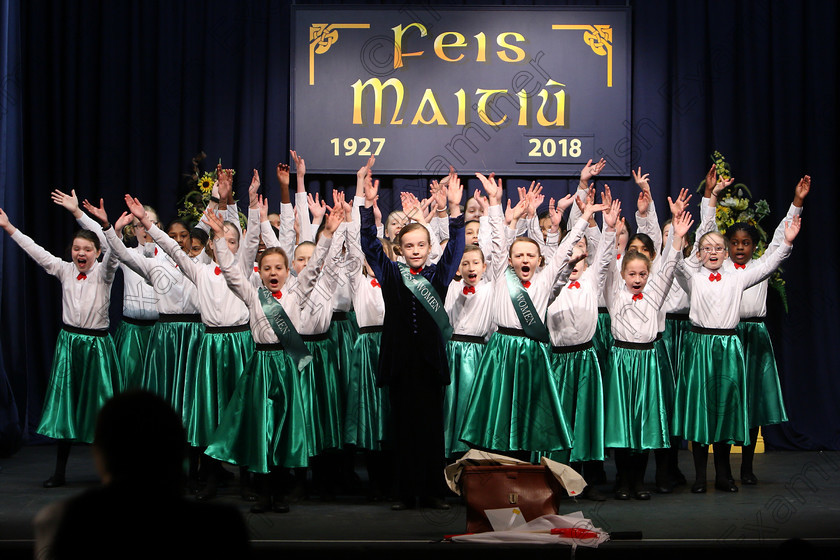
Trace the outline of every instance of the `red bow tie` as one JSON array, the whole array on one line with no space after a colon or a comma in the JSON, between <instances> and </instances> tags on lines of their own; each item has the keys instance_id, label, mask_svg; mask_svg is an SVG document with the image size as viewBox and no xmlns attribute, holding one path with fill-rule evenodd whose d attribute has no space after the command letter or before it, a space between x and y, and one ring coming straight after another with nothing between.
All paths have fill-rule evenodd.
<instances>
[{"instance_id":1,"label":"red bow tie","mask_svg":"<svg viewBox=\"0 0 840 560\"><path fill-rule=\"evenodd\" d=\"M617 260L620 260L621 258L621 254L617 254L616 256Z\"/></svg>"},{"instance_id":2,"label":"red bow tie","mask_svg":"<svg viewBox=\"0 0 840 560\"><path fill-rule=\"evenodd\" d=\"M463 289L463 294L466 295L471 294L475 294L475 287L473 286L465 286Z\"/></svg>"},{"instance_id":3,"label":"red bow tie","mask_svg":"<svg viewBox=\"0 0 840 560\"><path fill-rule=\"evenodd\" d=\"M381 287L380 283L375 279L372 279L371 282L371 286L374 287Z\"/></svg>"},{"instance_id":4,"label":"red bow tie","mask_svg":"<svg viewBox=\"0 0 840 560\"><path fill-rule=\"evenodd\" d=\"M580 285L578 281L574 281L569 284L569 289L575 288L579 289L580 287Z\"/></svg>"},{"instance_id":5,"label":"red bow tie","mask_svg":"<svg viewBox=\"0 0 840 560\"><path fill-rule=\"evenodd\" d=\"M416 275L420 273L422 269L422 267L420 268L416 268L412 267L410 268L410 272L412 275Z\"/></svg>"},{"instance_id":6,"label":"red bow tie","mask_svg":"<svg viewBox=\"0 0 840 560\"><path fill-rule=\"evenodd\" d=\"M221 274L221 270L220 267L216 266L214 272L216 275L220 275Z\"/></svg>"},{"instance_id":7,"label":"red bow tie","mask_svg":"<svg viewBox=\"0 0 840 560\"><path fill-rule=\"evenodd\" d=\"M720 281L721 279L721 274L719 273L710 273L709 278L709 280L710 282L715 281Z\"/></svg>"},{"instance_id":8,"label":"red bow tie","mask_svg":"<svg viewBox=\"0 0 840 560\"><path fill-rule=\"evenodd\" d=\"M523 287L527 288L526 289L530 287L531 283L530 281L526 281L522 282Z\"/></svg>"},{"instance_id":9,"label":"red bow tie","mask_svg":"<svg viewBox=\"0 0 840 560\"><path fill-rule=\"evenodd\" d=\"M257 272L259 271L259 267L258 266L254 266L254 271Z\"/></svg>"},{"instance_id":10,"label":"red bow tie","mask_svg":"<svg viewBox=\"0 0 840 560\"><path fill-rule=\"evenodd\" d=\"M735 270L736 269L744 269L747 267L745 266L747 265L743 264L734 263Z\"/></svg>"},{"instance_id":11,"label":"red bow tie","mask_svg":"<svg viewBox=\"0 0 840 560\"><path fill-rule=\"evenodd\" d=\"M643 293L639 293L632 296L632 300L635 301L642 300L643 298Z\"/></svg>"},{"instance_id":12,"label":"red bow tie","mask_svg":"<svg viewBox=\"0 0 840 560\"><path fill-rule=\"evenodd\" d=\"M79 273L77 276L77 280L85 280L87 277L85 273Z\"/></svg>"},{"instance_id":13,"label":"red bow tie","mask_svg":"<svg viewBox=\"0 0 840 560\"><path fill-rule=\"evenodd\" d=\"M157 256L158 252L158 250L156 246L154 249L154 255Z\"/></svg>"},{"instance_id":14,"label":"red bow tie","mask_svg":"<svg viewBox=\"0 0 840 560\"><path fill-rule=\"evenodd\" d=\"M282 298L282 293L283 292L280 291L272 293L273 297L278 300Z\"/></svg>"}]
</instances>

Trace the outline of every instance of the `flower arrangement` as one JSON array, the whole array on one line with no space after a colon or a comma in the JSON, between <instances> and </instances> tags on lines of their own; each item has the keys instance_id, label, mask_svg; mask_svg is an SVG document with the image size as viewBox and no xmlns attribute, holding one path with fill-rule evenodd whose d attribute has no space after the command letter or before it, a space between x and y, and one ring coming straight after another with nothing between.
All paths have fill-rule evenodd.
<instances>
[{"instance_id":1,"label":"flower arrangement","mask_svg":"<svg viewBox=\"0 0 840 560\"><path fill-rule=\"evenodd\" d=\"M760 224L761 220L770 214L770 207L766 200L753 201L753 195L747 186L742 183L734 183L722 191L719 196L715 214L715 218L718 230L723 234L733 225L737 222L744 222L755 227L759 234L759 240L752 258L760 258L766 250L769 239L767 233ZM773 287L780 296L786 312L788 311L788 304L786 295L785 282L782 276L783 270L780 266L769 279L769 285ZM723 180L731 179L731 169L724 157L719 151L715 151L712 156L718 176ZM705 186L705 180L700 186L698 192L702 192Z\"/></svg>"},{"instance_id":2,"label":"flower arrangement","mask_svg":"<svg viewBox=\"0 0 840 560\"><path fill-rule=\"evenodd\" d=\"M210 201L214 186L217 181L217 171L214 167L212 172L202 172L199 168L201 161L207 156L202 152L192 159L193 174L187 176L187 181L191 190L182 198L178 212L178 217L193 225L201 220L204 210ZM243 232L247 225L247 217L239 211L239 219ZM237 172L232 169L234 176ZM221 164L221 158L218 163Z\"/></svg>"}]
</instances>

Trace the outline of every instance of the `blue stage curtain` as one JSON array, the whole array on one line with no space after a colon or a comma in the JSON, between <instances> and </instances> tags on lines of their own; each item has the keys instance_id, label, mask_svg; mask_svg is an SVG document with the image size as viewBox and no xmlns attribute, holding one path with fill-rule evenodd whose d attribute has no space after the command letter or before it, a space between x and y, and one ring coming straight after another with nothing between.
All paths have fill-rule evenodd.
<instances>
[{"instance_id":1,"label":"blue stage curtain","mask_svg":"<svg viewBox=\"0 0 840 560\"><path fill-rule=\"evenodd\" d=\"M1 168L3 204L14 222L48 248L61 254L75 226L65 211L48 202L52 188L73 189L91 201L103 197L113 216L123 209L121 198L126 191L157 207L163 220L172 219L192 156L203 149L208 155L207 170L219 158L239 171L234 186L244 195L252 168L258 168L273 205L280 198L273 170L278 161L288 161L290 3L270 0L247 1L71 2L2 0L5 33L20 22L20 49L3 44L4 86L13 79L23 126L3 133L4 155L19 158ZM667 217L667 195L675 196L682 186L695 190L711 163L709 156L715 148L725 154L737 177L774 210L763 224L772 230L790 203L797 180L806 172L814 177L814 190L806 204L803 231L785 268L790 313L785 315L774 292L768 296L768 324L774 341L790 423L765 431L768 447L840 450L839 361L831 346L838 340L838 268L825 243L834 237L828 227L836 222L837 192L830 182L837 152L838 4L816 0L800 2L765 1L759 2L638 0L630 3L633 24L632 142L631 162L650 174L660 216ZM3 359L26 426L36 422L60 316L60 297L57 285L4 239L2 258ZM384 213L398 201L393 187L424 193L429 179L381 177ZM354 177L311 176L310 190L330 199L332 186L353 189ZM623 202L630 227L638 188L628 179L607 181ZM577 181L543 180L548 197L565 194ZM622 2L568 2L574 6L626 5ZM515 186L539 177L511 179L506 191L515 194ZM606 149L606 159L621 157L623 146ZM120 316L119 292L114 290L114 317ZM537 2L488 2L484 4L533 5ZM310 125L329 131L329 122ZM483 170L461 170L464 177ZM374 3L404 5L403 1Z\"/></svg>"},{"instance_id":2,"label":"blue stage curtain","mask_svg":"<svg viewBox=\"0 0 840 560\"><path fill-rule=\"evenodd\" d=\"M22 201L22 150L23 136L21 104L22 100L21 84L22 80L19 20L20 7L19 0L0 0L0 209L18 215ZM15 244L4 233L0 249L0 323L4 333L0 340L0 457L11 455L19 448L22 440L22 424L27 419L19 415L14 394L22 395L25 403L30 390L26 377L15 376L16 390L10 384L10 371L17 371L21 354L11 351L24 340L20 332L15 331L25 308L14 294L21 285L22 256L9 246Z\"/></svg>"}]
</instances>

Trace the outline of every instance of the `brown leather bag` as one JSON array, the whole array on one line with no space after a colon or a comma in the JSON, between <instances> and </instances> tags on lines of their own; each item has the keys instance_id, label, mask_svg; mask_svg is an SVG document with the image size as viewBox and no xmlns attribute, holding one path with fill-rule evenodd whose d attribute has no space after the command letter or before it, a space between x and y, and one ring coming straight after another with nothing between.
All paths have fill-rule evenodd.
<instances>
[{"instance_id":1,"label":"brown leather bag","mask_svg":"<svg viewBox=\"0 0 840 560\"><path fill-rule=\"evenodd\" d=\"M473 533L492 531L492 527L484 511L489 509L520 508L526 521L530 521L543 515L557 513L557 504L560 498L567 494L547 467L524 464L525 465L491 465L465 466L461 474L460 481L461 489L467 505L467 523L466 532Z\"/></svg>"}]
</instances>

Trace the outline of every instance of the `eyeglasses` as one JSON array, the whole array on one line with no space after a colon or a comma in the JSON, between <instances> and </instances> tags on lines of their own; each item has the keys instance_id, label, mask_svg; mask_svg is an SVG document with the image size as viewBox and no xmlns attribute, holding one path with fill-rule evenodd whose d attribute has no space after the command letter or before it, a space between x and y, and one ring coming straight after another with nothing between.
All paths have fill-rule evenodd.
<instances>
[{"instance_id":1,"label":"eyeglasses","mask_svg":"<svg viewBox=\"0 0 840 560\"><path fill-rule=\"evenodd\" d=\"M711 246L704 246L706 247L701 247L700 250L707 254L712 253L721 253L725 251L726 249L725 247L719 246L709 247Z\"/></svg>"}]
</instances>

